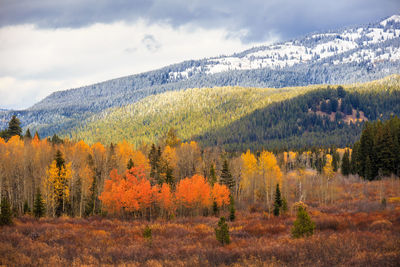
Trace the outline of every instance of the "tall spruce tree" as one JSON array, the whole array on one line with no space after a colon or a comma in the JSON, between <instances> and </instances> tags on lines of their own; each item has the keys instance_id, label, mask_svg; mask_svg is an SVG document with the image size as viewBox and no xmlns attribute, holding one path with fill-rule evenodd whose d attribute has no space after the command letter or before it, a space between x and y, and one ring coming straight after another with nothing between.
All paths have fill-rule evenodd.
<instances>
[{"instance_id":1,"label":"tall spruce tree","mask_svg":"<svg viewBox=\"0 0 400 267\"><path fill-rule=\"evenodd\" d=\"M44 201L42 197L40 189L38 187L35 197L33 211L35 217L38 218L43 217L45 214L45 206Z\"/></svg>"},{"instance_id":2,"label":"tall spruce tree","mask_svg":"<svg viewBox=\"0 0 400 267\"><path fill-rule=\"evenodd\" d=\"M347 149L346 149L342 159L341 171L342 175L347 176L351 173L351 169L350 160L349 150Z\"/></svg>"},{"instance_id":3,"label":"tall spruce tree","mask_svg":"<svg viewBox=\"0 0 400 267\"><path fill-rule=\"evenodd\" d=\"M235 206L234 199L231 193L230 197L229 212L229 219L230 221L234 221L236 218L236 211Z\"/></svg>"},{"instance_id":4,"label":"tall spruce tree","mask_svg":"<svg viewBox=\"0 0 400 267\"><path fill-rule=\"evenodd\" d=\"M233 189L235 185L235 182L233 178L231 173L230 173L228 161L225 158L223 165L223 167L221 173L220 179L220 183L226 185L229 189Z\"/></svg>"},{"instance_id":5,"label":"tall spruce tree","mask_svg":"<svg viewBox=\"0 0 400 267\"><path fill-rule=\"evenodd\" d=\"M8 136L11 137L16 135L21 136L22 132L22 130L20 126L20 120L14 115L13 115L9 123L8 130Z\"/></svg>"},{"instance_id":6,"label":"tall spruce tree","mask_svg":"<svg viewBox=\"0 0 400 267\"><path fill-rule=\"evenodd\" d=\"M281 194L279 186L279 184L276 185L275 199L274 204L274 208L273 212L274 216L279 216L281 207L282 207L282 203Z\"/></svg>"},{"instance_id":7,"label":"tall spruce tree","mask_svg":"<svg viewBox=\"0 0 400 267\"><path fill-rule=\"evenodd\" d=\"M212 187L215 184L217 179L215 170L214 165L212 162L210 169L210 173L209 182Z\"/></svg>"}]
</instances>

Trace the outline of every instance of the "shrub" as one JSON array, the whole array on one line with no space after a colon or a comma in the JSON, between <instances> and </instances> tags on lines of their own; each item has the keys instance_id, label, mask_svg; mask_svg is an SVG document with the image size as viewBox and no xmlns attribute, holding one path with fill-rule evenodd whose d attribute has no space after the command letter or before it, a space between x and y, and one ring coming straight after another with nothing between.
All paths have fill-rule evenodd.
<instances>
[{"instance_id":1,"label":"shrub","mask_svg":"<svg viewBox=\"0 0 400 267\"><path fill-rule=\"evenodd\" d=\"M306 236L311 236L313 233L315 228L315 224L311 219L306 210L303 206L298 206L297 218L294 222L294 224L292 230L292 237L294 238L298 238Z\"/></svg>"},{"instance_id":2,"label":"shrub","mask_svg":"<svg viewBox=\"0 0 400 267\"><path fill-rule=\"evenodd\" d=\"M146 240L151 241L152 239L152 232L151 228L147 225L144 230L143 232L143 236Z\"/></svg>"},{"instance_id":3,"label":"shrub","mask_svg":"<svg viewBox=\"0 0 400 267\"><path fill-rule=\"evenodd\" d=\"M11 207L7 197L4 197L1 202L1 208L0 221L0 225L11 225L12 223L12 216Z\"/></svg>"},{"instance_id":4,"label":"shrub","mask_svg":"<svg viewBox=\"0 0 400 267\"><path fill-rule=\"evenodd\" d=\"M228 244L230 243L229 228L226 222L226 221L225 217L221 217L218 223L218 227L216 228L215 229L216 239L223 245Z\"/></svg>"}]
</instances>

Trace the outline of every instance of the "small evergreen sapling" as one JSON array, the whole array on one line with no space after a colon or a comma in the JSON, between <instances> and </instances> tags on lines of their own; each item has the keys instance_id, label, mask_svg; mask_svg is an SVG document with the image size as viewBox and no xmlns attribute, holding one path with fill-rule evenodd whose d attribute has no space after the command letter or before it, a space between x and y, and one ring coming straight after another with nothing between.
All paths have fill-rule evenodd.
<instances>
[{"instance_id":1,"label":"small evergreen sapling","mask_svg":"<svg viewBox=\"0 0 400 267\"><path fill-rule=\"evenodd\" d=\"M152 240L152 231L151 229L147 224L143 232L143 236L150 244Z\"/></svg>"},{"instance_id":2,"label":"small evergreen sapling","mask_svg":"<svg viewBox=\"0 0 400 267\"><path fill-rule=\"evenodd\" d=\"M216 228L215 229L216 239L223 245L228 244L230 243L229 228L227 223L225 217L221 217L218 223L218 227Z\"/></svg>"},{"instance_id":3,"label":"small evergreen sapling","mask_svg":"<svg viewBox=\"0 0 400 267\"><path fill-rule=\"evenodd\" d=\"M297 218L294 223L292 230L292 237L294 238L298 238L306 236L312 236L315 228L315 224L311 219L305 208L302 206L298 206Z\"/></svg>"},{"instance_id":4,"label":"small evergreen sapling","mask_svg":"<svg viewBox=\"0 0 400 267\"><path fill-rule=\"evenodd\" d=\"M0 226L3 225L11 225L12 223L12 215L11 206L9 202L7 197L4 197L1 202L1 206L0 221Z\"/></svg>"}]
</instances>

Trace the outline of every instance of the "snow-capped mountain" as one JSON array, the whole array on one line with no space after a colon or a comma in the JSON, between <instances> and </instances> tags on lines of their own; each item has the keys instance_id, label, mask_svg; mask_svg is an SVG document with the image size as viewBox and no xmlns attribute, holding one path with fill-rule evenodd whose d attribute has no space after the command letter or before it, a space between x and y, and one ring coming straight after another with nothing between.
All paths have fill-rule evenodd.
<instances>
[{"instance_id":1,"label":"snow-capped mountain","mask_svg":"<svg viewBox=\"0 0 400 267\"><path fill-rule=\"evenodd\" d=\"M56 92L26 110L0 112L0 129L4 128L11 115L16 114L20 119L24 127L39 131L42 137L65 131L82 123L92 115L112 107L121 106L134 103L145 97L173 90L179 90L191 88L238 85L256 87L273 87L300 86L312 84L337 84L363 82L379 79L394 73L400 73L400 15L394 15L379 22L366 25L345 28L340 30L316 33L297 39L274 44L257 47L229 56L222 56L199 60L190 60L148 72L115 79L79 88Z\"/></svg>"},{"instance_id":2,"label":"snow-capped mountain","mask_svg":"<svg viewBox=\"0 0 400 267\"><path fill-rule=\"evenodd\" d=\"M396 61L400 59L400 49L399 45L400 29L400 15L394 15L382 21L371 25L345 29L340 31L313 34L300 39L267 46L257 47L239 54L209 59L206 64L198 67L191 67L179 72L170 72L169 74L171 81L179 78L187 78L197 73L202 72L208 74L212 74L234 70L246 70L266 68L275 69L284 69L296 65L322 62L325 59L331 59L329 63L336 65L350 63L369 62L373 64L383 61ZM386 41L396 41L389 43Z\"/></svg>"}]
</instances>

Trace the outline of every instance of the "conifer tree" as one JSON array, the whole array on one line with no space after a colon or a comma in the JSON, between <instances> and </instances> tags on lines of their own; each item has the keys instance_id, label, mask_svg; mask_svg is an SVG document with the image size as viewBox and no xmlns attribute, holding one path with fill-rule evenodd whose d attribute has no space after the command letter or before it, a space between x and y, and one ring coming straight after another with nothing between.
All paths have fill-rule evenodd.
<instances>
[{"instance_id":1,"label":"conifer tree","mask_svg":"<svg viewBox=\"0 0 400 267\"><path fill-rule=\"evenodd\" d=\"M11 206L7 197L4 197L1 202L0 215L0 226L3 225L11 225L12 223L12 215Z\"/></svg>"},{"instance_id":2,"label":"conifer tree","mask_svg":"<svg viewBox=\"0 0 400 267\"><path fill-rule=\"evenodd\" d=\"M11 137L16 135L21 136L22 132L22 130L20 126L20 122L18 118L14 115L13 115L9 123L8 130L8 136Z\"/></svg>"},{"instance_id":3,"label":"conifer tree","mask_svg":"<svg viewBox=\"0 0 400 267\"><path fill-rule=\"evenodd\" d=\"M36 136L39 141L40 139L40 137L38 131L36 131L34 137L35 138Z\"/></svg>"},{"instance_id":4,"label":"conifer tree","mask_svg":"<svg viewBox=\"0 0 400 267\"><path fill-rule=\"evenodd\" d=\"M38 188L36 193L35 198L33 210L34 216L37 218L43 217L45 213L45 206L41 193L40 189Z\"/></svg>"},{"instance_id":5,"label":"conifer tree","mask_svg":"<svg viewBox=\"0 0 400 267\"><path fill-rule=\"evenodd\" d=\"M339 154L335 151L333 151L332 156L332 163L333 171L336 172L338 171L340 164L340 158Z\"/></svg>"},{"instance_id":6,"label":"conifer tree","mask_svg":"<svg viewBox=\"0 0 400 267\"><path fill-rule=\"evenodd\" d=\"M311 236L313 233L315 228L315 224L311 219L306 210L303 206L298 206L297 218L294 223L292 230L291 230L293 239L294 238L298 238L306 236Z\"/></svg>"},{"instance_id":7,"label":"conifer tree","mask_svg":"<svg viewBox=\"0 0 400 267\"><path fill-rule=\"evenodd\" d=\"M168 184L173 188L174 188L175 184L174 178L173 175L173 169L168 166L167 165L166 170L165 182Z\"/></svg>"},{"instance_id":8,"label":"conifer tree","mask_svg":"<svg viewBox=\"0 0 400 267\"><path fill-rule=\"evenodd\" d=\"M209 182L212 187L215 183L217 179L216 176L215 167L214 169L214 165L212 162L210 169L210 175Z\"/></svg>"},{"instance_id":9,"label":"conifer tree","mask_svg":"<svg viewBox=\"0 0 400 267\"><path fill-rule=\"evenodd\" d=\"M349 150L346 149L345 153L344 153L342 161L341 170L342 175L347 176L350 174L351 170L350 160L349 155Z\"/></svg>"},{"instance_id":10,"label":"conifer tree","mask_svg":"<svg viewBox=\"0 0 400 267\"><path fill-rule=\"evenodd\" d=\"M285 214L288 210L288 205L287 201L285 197L282 197L282 204L281 211L282 209L282 214Z\"/></svg>"},{"instance_id":11,"label":"conifer tree","mask_svg":"<svg viewBox=\"0 0 400 267\"><path fill-rule=\"evenodd\" d=\"M227 225L225 217L221 217L218 223L218 227L216 228L215 229L216 239L223 245L228 244L230 243L229 228L228 223Z\"/></svg>"},{"instance_id":12,"label":"conifer tree","mask_svg":"<svg viewBox=\"0 0 400 267\"><path fill-rule=\"evenodd\" d=\"M219 208L216 201L213 201L213 205L212 207L213 211L213 215L216 216L218 216L219 212Z\"/></svg>"},{"instance_id":13,"label":"conifer tree","mask_svg":"<svg viewBox=\"0 0 400 267\"><path fill-rule=\"evenodd\" d=\"M24 134L24 138L31 139L32 138L29 127L26 131L25 136Z\"/></svg>"},{"instance_id":14,"label":"conifer tree","mask_svg":"<svg viewBox=\"0 0 400 267\"><path fill-rule=\"evenodd\" d=\"M229 219L230 221L234 221L236 218L236 213L235 215L236 211L234 201L234 199L232 195L230 195L230 199L229 210L230 214L229 215Z\"/></svg>"},{"instance_id":15,"label":"conifer tree","mask_svg":"<svg viewBox=\"0 0 400 267\"><path fill-rule=\"evenodd\" d=\"M221 172L220 183L226 185L229 189L233 189L234 185L235 187L235 182L229 169L228 161L225 158L223 165L222 171Z\"/></svg>"},{"instance_id":16,"label":"conifer tree","mask_svg":"<svg viewBox=\"0 0 400 267\"><path fill-rule=\"evenodd\" d=\"M275 199L274 206L274 211L273 209L274 216L279 216L281 207L282 207L282 203L281 194L279 186L279 184L276 185Z\"/></svg>"},{"instance_id":17,"label":"conifer tree","mask_svg":"<svg viewBox=\"0 0 400 267\"><path fill-rule=\"evenodd\" d=\"M127 164L127 169L129 170L134 167L134 163L132 159L133 158L130 158Z\"/></svg>"},{"instance_id":18,"label":"conifer tree","mask_svg":"<svg viewBox=\"0 0 400 267\"><path fill-rule=\"evenodd\" d=\"M25 200L23 208L23 213L25 214L29 214L31 211L29 206L28 201Z\"/></svg>"}]
</instances>

